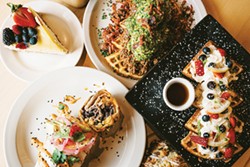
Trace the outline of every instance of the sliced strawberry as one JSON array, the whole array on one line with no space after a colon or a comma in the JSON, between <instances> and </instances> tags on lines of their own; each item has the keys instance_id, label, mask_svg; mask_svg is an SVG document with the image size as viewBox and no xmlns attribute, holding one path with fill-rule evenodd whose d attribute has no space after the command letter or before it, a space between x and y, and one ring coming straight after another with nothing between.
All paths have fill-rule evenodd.
<instances>
[{"instance_id":1,"label":"sliced strawberry","mask_svg":"<svg viewBox=\"0 0 250 167\"><path fill-rule=\"evenodd\" d=\"M234 152L233 148L231 147L229 147L225 149L224 157L227 159L232 157Z\"/></svg>"},{"instance_id":2,"label":"sliced strawberry","mask_svg":"<svg viewBox=\"0 0 250 167\"><path fill-rule=\"evenodd\" d=\"M219 53L220 51L221 56L224 56L222 57L226 56L226 51L224 49L220 48L218 48Z\"/></svg>"},{"instance_id":3,"label":"sliced strawberry","mask_svg":"<svg viewBox=\"0 0 250 167\"><path fill-rule=\"evenodd\" d=\"M236 138L235 132L233 128L230 128L228 133L227 136L229 139L229 143L234 144L235 144Z\"/></svg>"},{"instance_id":4,"label":"sliced strawberry","mask_svg":"<svg viewBox=\"0 0 250 167\"><path fill-rule=\"evenodd\" d=\"M216 134L217 133L213 131L212 134L212 138L214 138Z\"/></svg>"},{"instance_id":5,"label":"sliced strawberry","mask_svg":"<svg viewBox=\"0 0 250 167\"><path fill-rule=\"evenodd\" d=\"M13 19L16 24L23 27L30 27L34 28L38 25L37 24L34 17L32 13L28 11L28 8L24 7L22 7L18 9L13 13Z\"/></svg>"},{"instance_id":6,"label":"sliced strawberry","mask_svg":"<svg viewBox=\"0 0 250 167\"><path fill-rule=\"evenodd\" d=\"M199 76L203 76L204 74L204 69L203 62L200 60L196 60L195 62L195 66L196 74Z\"/></svg>"},{"instance_id":7,"label":"sliced strawberry","mask_svg":"<svg viewBox=\"0 0 250 167\"><path fill-rule=\"evenodd\" d=\"M229 99L231 95L230 94L229 92L224 92L222 93L220 98L227 100Z\"/></svg>"},{"instance_id":8,"label":"sliced strawberry","mask_svg":"<svg viewBox=\"0 0 250 167\"><path fill-rule=\"evenodd\" d=\"M214 73L216 72L213 73L215 77L220 78L220 79L224 77L225 73Z\"/></svg>"},{"instance_id":9,"label":"sliced strawberry","mask_svg":"<svg viewBox=\"0 0 250 167\"><path fill-rule=\"evenodd\" d=\"M15 47L21 49L26 49L27 47L27 45L25 43L21 42L22 43L17 43Z\"/></svg>"},{"instance_id":10,"label":"sliced strawberry","mask_svg":"<svg viewBox=\"0 0 250 167\"><path fill-rule=\"evenodd\" d=\"M206 138L198 136L190 136L191 140L192 141L205 147L207 147L208 142L208 138Z\"/></svg>"},{"instance_id":11,"label":"sliced strawberry","mask_svg":"<svg viewBox=\"0 0 250 167\"><path fill-rule=\"evenodd\" d=\"M234 128L236 127L236 121L235 117L230 117L229 122L230 120L231 127Z\"/></svg>"},{"instance_id":12,"label":"sliced strawberry","mask_svg":"<svg viewBox=\"0 0 250 167\"><path fill-rule=\"evenodd\" d=\"M219 114L210 114L210 117L213 119L218 119L219 118Z\"/></svg>"}]
</instances>

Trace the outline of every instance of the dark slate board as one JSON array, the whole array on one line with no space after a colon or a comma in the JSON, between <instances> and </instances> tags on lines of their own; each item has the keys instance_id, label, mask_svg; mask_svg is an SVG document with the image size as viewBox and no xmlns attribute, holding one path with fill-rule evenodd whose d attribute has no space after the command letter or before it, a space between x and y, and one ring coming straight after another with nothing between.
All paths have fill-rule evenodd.
<instances>
[{"instance_id":1,"label":"dark slate board","mask_svg":"<svg viewBox=\"0 0 250 167\"><path fill-rule=\"evenodd\" d=\"M250 144L250 74L250 55L212 16L208 15L199 23L193 28L191 32L185 35L184 39L180 42L154 67L127 93L126 98L129 103L141 114L152 129L163 139L169 141L174 149L193 167L202 166L214 166L227 167L233 165L236 160L249 148ZM184 126L184 125L197 108L192 107L182 112L174 111L167 107L162 98L162 91L166 82L172 78L177 77L185 77L181 74L181 70L189 63L192 58L208 40L212 40L220 47L224 48L231 58L243 66L244 70L239 76L239 79L231 84L232 89L237 92L240 96L244 98L244 102L232 110L245 124L243 133L238 136L238 142L245 148L241 152L233 156L232 160L226 164L225 162L216 160L204 160L200 163L197 157L186 151L180 144L181 140L187 135L188 131ZM196 87L196 82L192 82Z\"/></svg>"}]
</instances>

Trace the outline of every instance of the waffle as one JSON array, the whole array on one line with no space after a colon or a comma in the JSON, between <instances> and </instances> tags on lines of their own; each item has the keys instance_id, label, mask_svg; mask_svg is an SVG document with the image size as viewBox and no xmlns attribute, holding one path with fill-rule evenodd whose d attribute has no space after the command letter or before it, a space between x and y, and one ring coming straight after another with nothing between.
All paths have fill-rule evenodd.
<instances>
[{"instance_id":1,"label":"waffle","mask_svg":"<svg viewBox=\"0 0 250 167\"><path fill-rule=\"evenodd\" d=\"M181 140L181 144L187 151L196 156L200 158L207 159L219 160L223 160L223 161L227 162L231 159L224 159L223 157L217 158L218 157L212 158L211 158L209 154L205 154L203 155L197 150L198 146L199 145L192 141L191 142L190 136L197 136L197 134L194 134L196 133L190 131L186 137ZM236 154L242 150L243 149L240 145L236 143L233 147L234 149L234 154ZM219 147L218 150L220 151L224 149L224 147Z\"/></svg>"},{"instance_id":2,"label":"waffle","mask_svg":"<svg viewBox=\"0 0 250 167\"><path fill-rule=\"evenodd\" d=\"M120 127L123 119L123 115L118 104L116 100L107 90L103 89L101 90L100 90L95 94L89 97L87 101L84 104L82 108L79 112L79 116L81 121L88 124L95 132L101 133L101 136L104 137L110 136L114 134Z\"/></svg>"},{"instance_id":3,"label":"waffle","mask_svg":"<svg viewBox=\"0 0 250 167\"><path fill-rule=\"evenodd\" d=\"M237 80L238 79L237 75L242 72L243 69L242 66L237 63L233 60L231 60L232 64L232 66L229 71L230 71L230 75L226 76L228 77L228 81L230 82L234 80ZM191 61L192 61L198 60L199 56L203 54L203 48L206 47L212 47L212 46L216 48L218 47L211 41L208 41L199 51L193 58ZM186 65L186 67L182 70L182 74L189 78L190 79L195 80L192 75L191 70L190 71L192 64L191 66L191 62L190 63Z\"/></svg>"}]
</instances>

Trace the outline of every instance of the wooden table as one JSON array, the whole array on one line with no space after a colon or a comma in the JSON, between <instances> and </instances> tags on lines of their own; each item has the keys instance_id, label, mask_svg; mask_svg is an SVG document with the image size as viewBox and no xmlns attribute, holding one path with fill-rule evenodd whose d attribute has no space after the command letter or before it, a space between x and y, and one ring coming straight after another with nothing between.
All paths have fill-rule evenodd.
<instances>
[{"instance_id":1,"label":"wooden table","mask_svg":"<svg viewBox=\"0 0 250 167\"><path fill-rule=\"evenodd\" d=\"M249 11L250 1L248 0L242 0L238 1L234 0L203 0L204 5L208 13L215 17L219 21L236 39L245 48L250 52L250 32L249 34L250 26L250 9ZM29 84L14 77L4 66L0 61L0 104L1 108L0 117L0 153L0 161L1 167L7 166L5 163L3 151L3 137L4 125L7 119L12 104L18 96ZM247 162L250 157L250 148L234 165L234 167L250 167L250 161ZM7 0L0 0L0 12L1 10L0 24L2 24L4 20L9 14L9 8L6 6ZM85 66L95 68L85 51L84 51L83 55L77 65L80 66ZM83 12L84 14L84 8L78 9L68 6L77 16L82 23ZM25 3L31 0L12 0L11 3Z\"/></svg>"}]
</instances>

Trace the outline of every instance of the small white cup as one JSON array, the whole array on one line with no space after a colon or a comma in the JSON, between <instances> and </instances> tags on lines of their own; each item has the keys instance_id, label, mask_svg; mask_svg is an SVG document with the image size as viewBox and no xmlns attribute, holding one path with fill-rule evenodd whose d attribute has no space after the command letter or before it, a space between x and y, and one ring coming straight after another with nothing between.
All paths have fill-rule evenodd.
<instances>
[{"instance_id":1,"label":"small white cup","mask_svg":"<svg viewBox=\"0 0 250 167\"><path fill-rule=\"evenodd\" d=\"M181 78L174 78L170 80L165 84L165 85L163 89L163 98L167 106L174 110L178 111L182 111L190 107L194 101L195 97L195 91L193 86L187 79ZM182 104L180 105L175 105L171 103L167 97L167 92L169 89L171 85L176 84L174 83L179 83L185 86L187 90L188 94L187 100ZM175 95L178 96L178 94Z\"/></svg>"}]
</instances>

